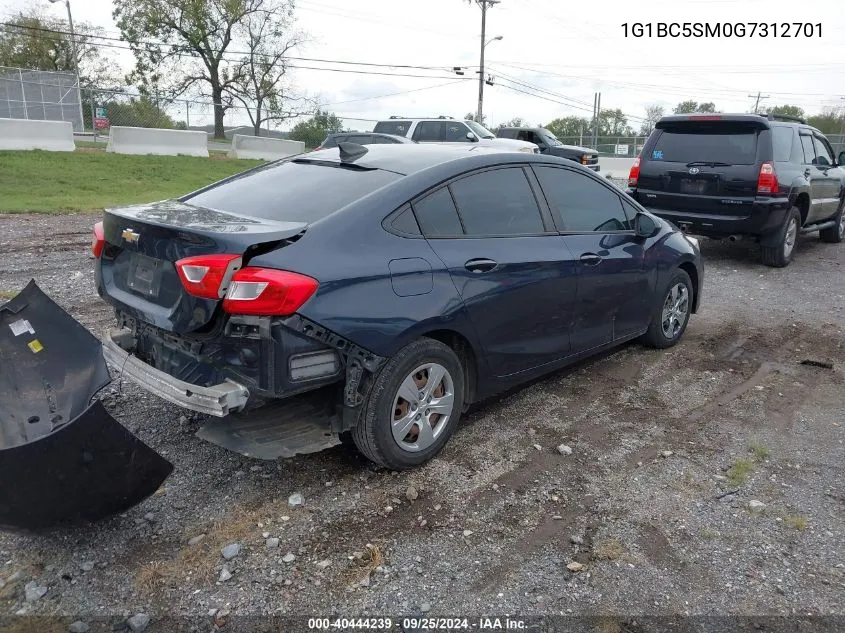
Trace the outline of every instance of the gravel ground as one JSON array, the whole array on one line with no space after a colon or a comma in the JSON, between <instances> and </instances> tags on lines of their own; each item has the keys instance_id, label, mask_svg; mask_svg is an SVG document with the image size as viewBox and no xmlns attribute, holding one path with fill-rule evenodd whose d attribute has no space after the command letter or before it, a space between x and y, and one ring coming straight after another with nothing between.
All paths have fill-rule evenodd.
<instances>
[{"instance_id":1,"label":"gravel ground","mask_svg":"<svg viewBox=\"0 0 845 633\"><path fill-rule=\"evenodd\" d=\"M661 353L635 345L547 378L481 408L466 419L441 456L416 471L400 474L378 470L342 447L278 462L258 462L226 451L193 436L202 421L128 384L109 386L101 397L117 419L175 464L176 471L156 495L124 515L87 529L63 530L47 536L0 535L0 610L7 614L56 614L82 618L179 615L236 614L547 614L732 615L845 614L845 487L843 483L843 328L845 247L801 239L794 264L780 271L760 265L755 248L702 241L707 267L703 305L679 346ZM0 216L0 291L15 291L33 277L57 302L96 333L110 323L111 314L92 287L93 262L85 256L94 215ZM239 553L225 561L221 549L237 542ZM833 362L833 369L800 364L805 359ZM304 496L304 505L291 507L287 501L294 492ZM562 443L572 448L568 456L555 450Z\"/></svg>"}]
</instances>

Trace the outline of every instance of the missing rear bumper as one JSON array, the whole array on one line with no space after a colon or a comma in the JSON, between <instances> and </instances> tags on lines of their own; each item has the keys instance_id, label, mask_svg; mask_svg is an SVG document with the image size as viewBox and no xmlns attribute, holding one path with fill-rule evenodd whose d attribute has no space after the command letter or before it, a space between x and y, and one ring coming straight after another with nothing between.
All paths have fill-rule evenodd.
<instances>
[{"instance_id":1,"label":"missing rear bumper","mask_svg":"<svg viewBox=\"0 0 845 633\"><path fill-rule=\"evenodd\" d=\"M182 381L147 364L130 353L134 346L135 340L131 332L126 329L106 331L103 337L103 351L106 361L126 377L152 393L170 402L194 411L219 417L223 417L243 409L249 398L249 392L246 387L233 381L228 381L208 387L201 386Z\"/></svg>"}]
</instances>

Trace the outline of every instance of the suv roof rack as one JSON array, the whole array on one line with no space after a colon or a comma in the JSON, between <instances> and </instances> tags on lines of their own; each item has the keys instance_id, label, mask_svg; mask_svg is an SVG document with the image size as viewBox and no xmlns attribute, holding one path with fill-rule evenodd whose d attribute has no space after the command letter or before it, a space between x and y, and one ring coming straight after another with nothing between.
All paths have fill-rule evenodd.
<instances>
[{"instance_id":1,"label":"suv roof rack","mask_svg":"<svg viewBox=\"0 0 845 633\"><path fill-rule=\"evenodd\" d=\"M436 117L409 117L394 115L392 115L388 118L392 120L397 119L419 119L423 120L430 119L453 119L454 117L444 115L440 115Z\"/></svg>"},{"instance_id":2,"label":"suv roof rack","mask_svg":"<svg viewBox=\"0 0 845 633\"><path fill-rule=\"evenodd\" d=\"M769 113L765 115L768 120L773 121L788 121L806 124L805 119L788 115L777 114Z\"/></svg>"}]
</instances>

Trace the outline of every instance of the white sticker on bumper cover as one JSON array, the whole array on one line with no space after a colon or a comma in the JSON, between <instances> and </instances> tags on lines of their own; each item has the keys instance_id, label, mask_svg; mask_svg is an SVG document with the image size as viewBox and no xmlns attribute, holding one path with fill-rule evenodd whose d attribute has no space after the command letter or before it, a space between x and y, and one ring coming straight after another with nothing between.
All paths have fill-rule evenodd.
<instances>
[{"instance_id":1,"label":"white sticker on bumper cover","mask_svg":"<svg viewBox=\"0 0 845 633\"><path fill-rule=\"evenodd\" d=\"M9 326L15 337L25 333L35 334L35 332L31 325L29 321L25 319L21 319L14 322L9 325Z\"/></svg>"}]
</instances>

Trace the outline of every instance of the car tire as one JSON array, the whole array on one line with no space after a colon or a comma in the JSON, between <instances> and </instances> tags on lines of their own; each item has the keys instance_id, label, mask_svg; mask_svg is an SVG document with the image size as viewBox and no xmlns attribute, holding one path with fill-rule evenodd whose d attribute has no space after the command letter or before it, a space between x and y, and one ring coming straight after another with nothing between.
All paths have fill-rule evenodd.
<instances>
[{"instance_id":1,"label":"car tire","mask_svg":"<svg viewBox=\"0 0 845 633\"><path fill-rule=\"evenodd\" d=\"M422 464L436 455L448 441L458 424L463 407L464 391L464 372L458 357L450 347L433 339L423 338L409 344L392 357L377 374L357 424L351 431L353 442L363 455L377 464L395 470L406 470Z\"/></svg>"},{"instance_id":2,"label":"car tire","mask_svg":"<svg viewBox=\"0 0 845 633\"><path fill-rule=\"evenodd\" d=\"M694 301L694 290L690 277L684 270L678 269L672 276L660 298L655 304L649 328L640 340L647 346L659 349L667 348L675 345L684 333L690 318Z\"/></svg>"},{"instance_id":3,"label":"car tire","mask_svg":"<svg viewBox=\"0 0 845 633\"><path fill-rule=\"evenodd\" d=\"M801 217L799 209L793 206L787 214L783 224L770 242L764 243L761 248L761 257L764 264L771 267L785 267L792 261L801 227Z\"/></svg>"},{"instance_id":4,"label":"car tire","mask_svg":"<svg viewBox=\"0 0 845 633\"><path fill-rule=\"evenodd\" d=\"M821 241L828 243L839 243L845 240L845 198L840 203L837 214L833 218L836 222L836 226L821 230L819 234Z\"/></svg>"}]
</instances>

